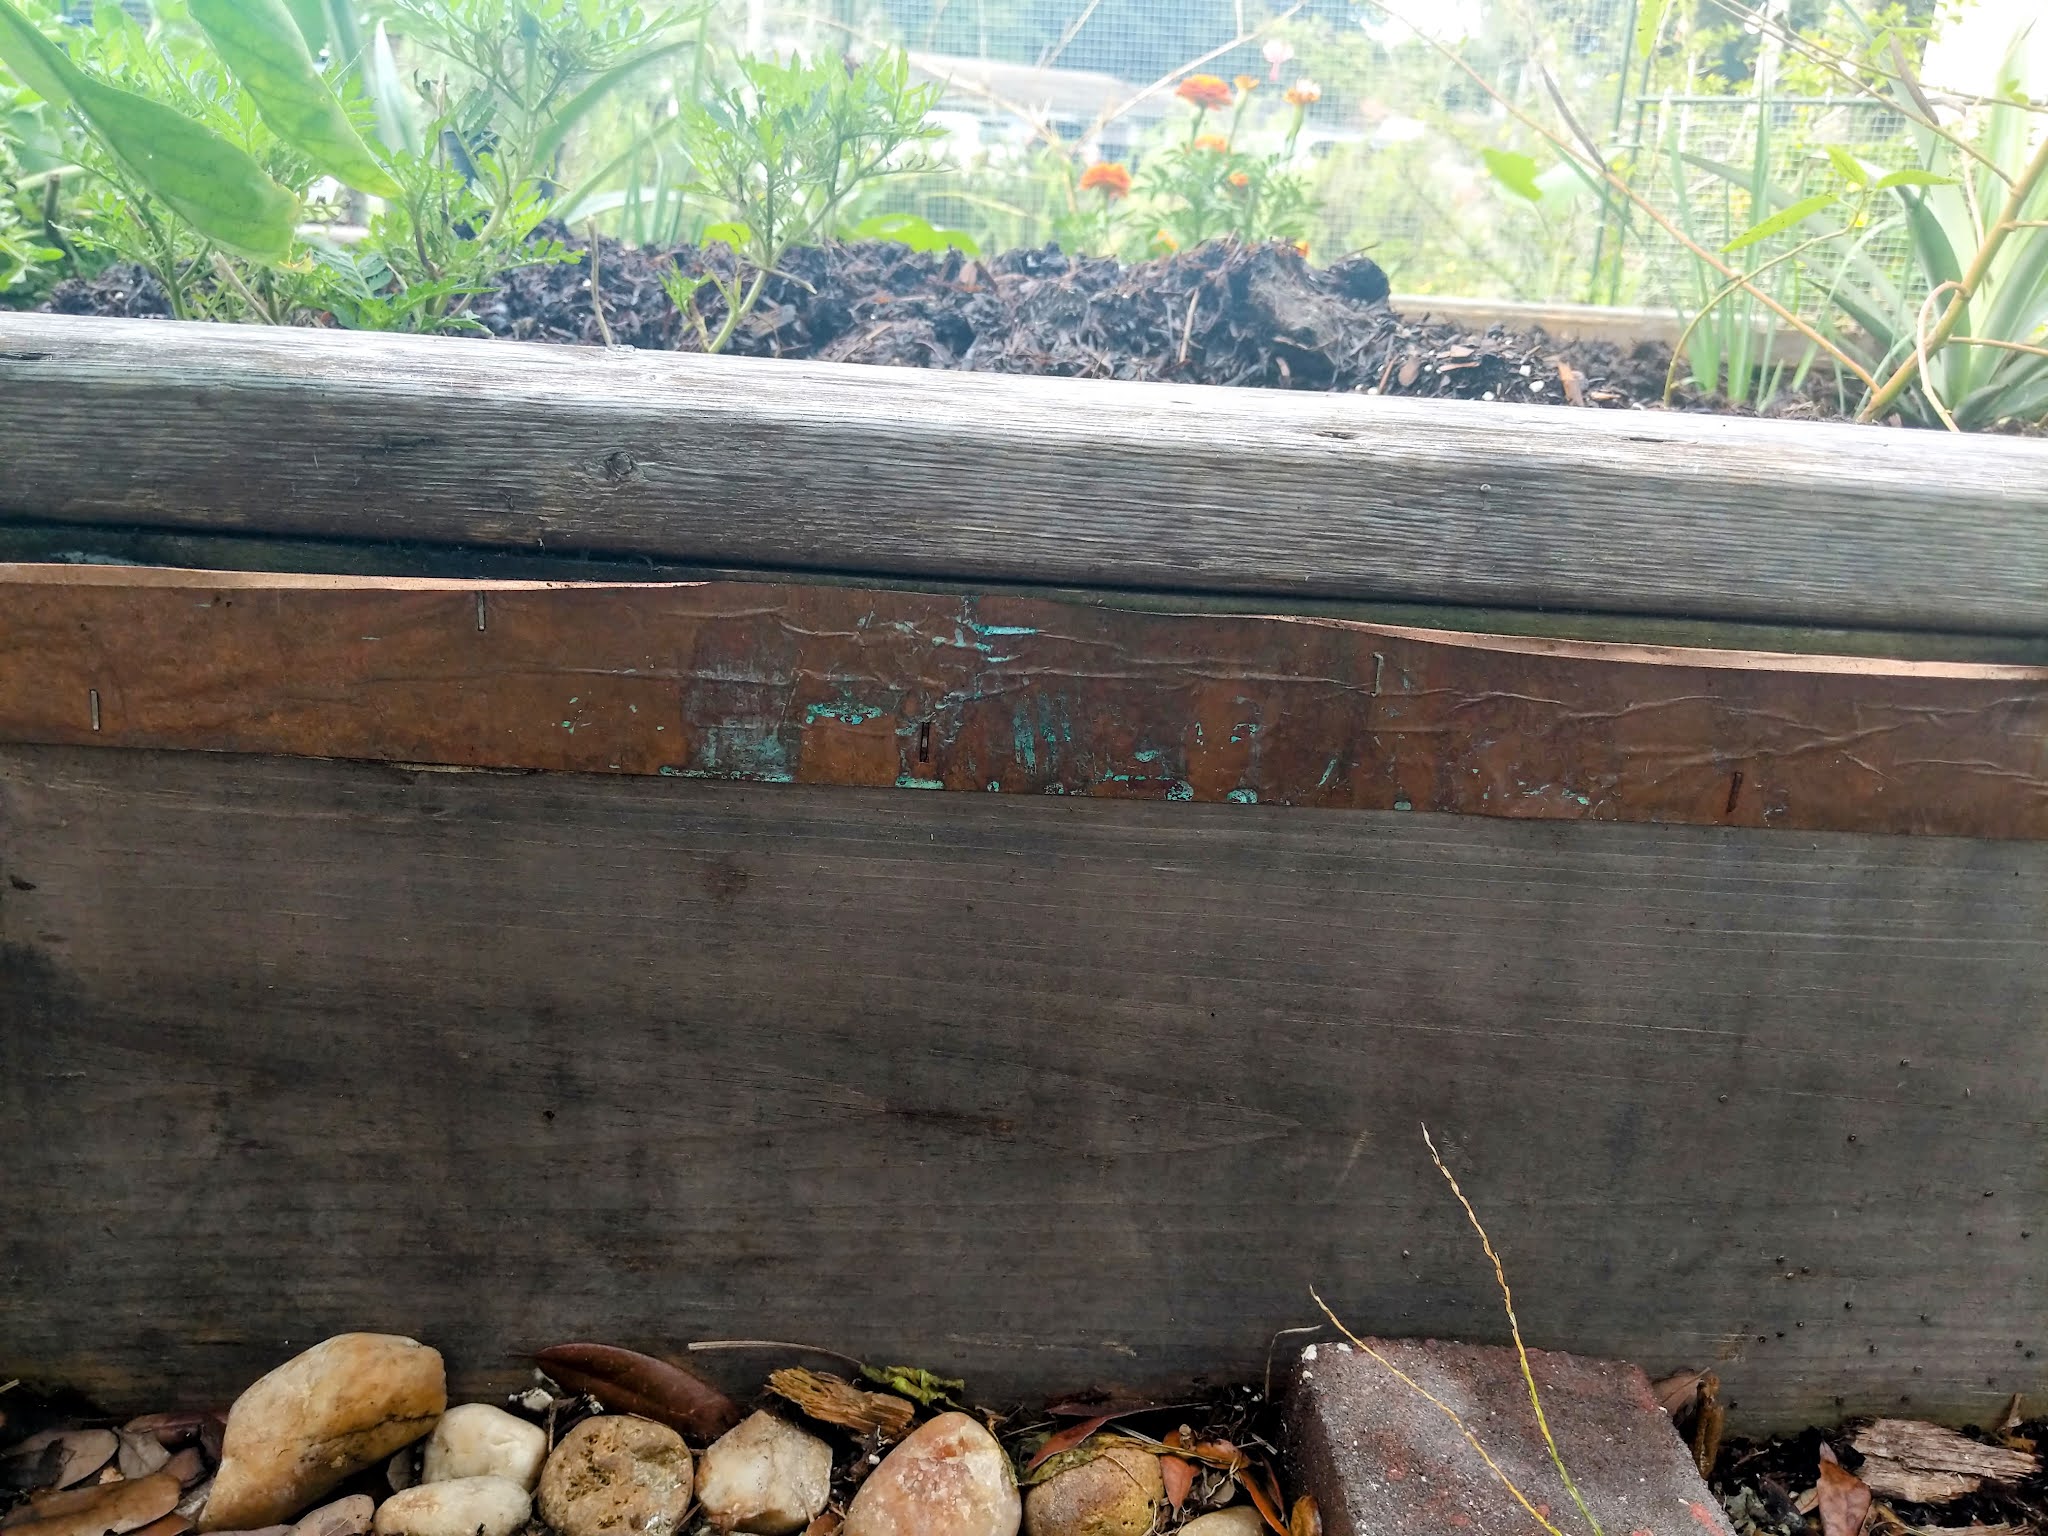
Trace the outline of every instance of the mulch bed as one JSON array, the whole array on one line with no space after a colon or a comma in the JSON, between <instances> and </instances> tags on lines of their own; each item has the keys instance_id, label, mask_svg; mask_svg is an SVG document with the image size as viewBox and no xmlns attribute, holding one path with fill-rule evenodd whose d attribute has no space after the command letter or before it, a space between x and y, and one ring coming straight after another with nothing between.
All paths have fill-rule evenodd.
<instances>
[{"instance_id":1,"label":"mulch bed","mask_svg":"<svg viewBox=\"0 0 2048 1536\"><path fill-rule=\"evenodd\" d=\"M1553 340L1539 331L1473 330L1391 310L1385 273L1362 255L1317 268L1286 246L1220 242L1142 264L1064 255L1055 248L1011 251L983 261L956 252L922 253L888 242L863 242L794 251L728 349L735 354L916 367L1617 408L1661 408L1670 353L1663 345ZM672 262L693 274L731 258L723 247L649 252L605 240L597 251L602 309L614 344L646 349L696 350L698 325L677 312L660 279ZM515 269L499 290L472 300L475 317L493 334L521 340L599 345L604 342L585 262ZM91 280L61 283L44 308L64 313L139 316L167 313L161 290L137 268L115 267ZM1774 403L1770 415L1820 419L1841 413L1833 386L1817 376L1806 393ZM717 330L723 303L708 284L694 300L706 327ZM1672 405L1689 411L1727 408L1682 391Z\"/></svg>"}]
</instances>

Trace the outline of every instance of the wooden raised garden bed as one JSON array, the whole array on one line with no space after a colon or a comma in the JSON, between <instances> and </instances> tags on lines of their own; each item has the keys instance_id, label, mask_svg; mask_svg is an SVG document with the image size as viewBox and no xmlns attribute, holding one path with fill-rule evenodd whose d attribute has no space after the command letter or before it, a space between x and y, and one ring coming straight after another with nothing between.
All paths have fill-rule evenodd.
<instances>
[{"instance_id":1,"label":"wooden raised garden bed","mask_svg":"<svg viewBox=\"0 0 2048 1536\"><path fill-rule=\"evenodd\" d=\"M518 1383L525 1351L569 1336L793 1338L969 1375L985 1395L1261 1375L1277 1331L1313 1322L1312 1283L1362 1331L1497 1337L1497 1297L1418 1140L1425 1120L1486 1204L1532 1342L1665 1366L1713 1360L1747 1427L1881 1409L1970 1419L2048 1381L2035 1352L2047 1266L2048 444L1804 425L956 375L9 315L0 325L0 1211L0 1366L127 1404L229 1394L293 1347L351 1326L437 1340L467 1395Z\"/></svg>"}]
</instances>

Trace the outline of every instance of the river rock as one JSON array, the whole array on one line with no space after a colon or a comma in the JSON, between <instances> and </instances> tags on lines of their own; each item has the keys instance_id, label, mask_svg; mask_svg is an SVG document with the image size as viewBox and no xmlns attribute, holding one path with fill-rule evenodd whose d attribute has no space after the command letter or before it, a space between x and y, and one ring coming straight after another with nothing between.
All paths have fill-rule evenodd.
<instances>
[{"instance_id":1,"label":"river rock","mask_svg":"<svg viewBox=\"0 0 2048 1536\"><path fill-rule=\"evenodd\" d=\"M1027 1536L1146 1536L1154 1524L1157 1507L1165 1492L1157 1457L1145 1449L1124 1444L1111 1444L1092 1457L1066 1468L1032 1489L1025 1499L1024 1518Z\"/></svg>"},{"instance_id":2,"label":"river rock","mask_svg":"<svg viewBox=\"0 0 2048 1536\"><path fill-rule=\"evenodd\" d=\"M1022 1508L1007 1458L998 1442L980 1423L963 1413L949 1412L927 1422L891 1451L857 1491L848 1511L842 1536L1017 1536Z\"/></svg>"},{"instance_id":3,"label":"river rock","mask_svg":"<svg viewBox=\"0 0 2048 1536\"><path fill-rule=\"evenodd\" d=\"M363 1536L371 1530L376 1505L369 1495L359 1494L347 1497L317 1508L300 1518L292 1528L294 1536Z\"/></svg>"},{"instance_id":4,"label":"river rock","mask_svg":"<svg viewBox=\"0 0 2048 1536\"><path fill-rule=\"evenodd\" d=\"M231 1408L223 1437L221 1460L199 1526L205 1532L254 1528L289 1520L350 1475L381 1460L431 1430L446 1408L445 1373L439 1352L406 1337L355 1332L334 1336L293 1358L246 1389Z\"/></svg>"},{"instance_id":5,"label":"river rock","mask_svg":"<svg viewBox=\"0 0 2048 1536\"><path fill-rule=\"evenodd\" d=\"M1266 1529L1264 1520L1254 1508L1239 1505L1199 1516L1183 1525L1178 1536L1261 1536Z\"/></svg>"},{"instance_id":6,"label":"river rock","mask_svg":"<svg viewBox=\"0 0 2048 1536\"><path fill-rule=\"evenodd\" d=\"M562 1536L672 1536L691 1503L693 1468L691 1454L680 1436L668 1427L637 1416L607 1414L583 1420L567 1434L546 1461L539 1481L538 1500L541 1517Z\"/></svg>"},{"instance_id":7,"label":"river rock","mask_svg":"<svg viewBox=\"0 0 2048 1536\"><path fill-rule=\"evenodd\" d=\"M527 1522L531 1506L531 1494L518 1483L498 1476L471 1476L424 1483L394 1494L377 1508L373 1526L375 1536L510 1536Z\"/></svg>"},{"instance_id":8,"label":"river rock","mask_svg":"<svg viewBox=\"0 0 2048 1536\"><path fill-rule=\"evenodd\" d=\"M490 1404L471 1403L449 1409L426 1441L419 1480L426 1484L462 1478L497 1476L517 1483L530 1492L534 1488L547 1455L547 1435L541 1427Z\"/></svg>"},{"instance_id":9,"label":"river rock","mask_svg":"<svg viewBox=\"0 0 2048 1536\"><path fill-rule=\"evenodd\" d=\"M757 1536L787 1536L804 1528L826 1506L830 1491L833 1455L827 1443L767 1412L757 1412L716 1440L700 1457L697 1478L697 1498L706 1517L720 1530L753 1533Z\"/></svg>"}]
</instances>

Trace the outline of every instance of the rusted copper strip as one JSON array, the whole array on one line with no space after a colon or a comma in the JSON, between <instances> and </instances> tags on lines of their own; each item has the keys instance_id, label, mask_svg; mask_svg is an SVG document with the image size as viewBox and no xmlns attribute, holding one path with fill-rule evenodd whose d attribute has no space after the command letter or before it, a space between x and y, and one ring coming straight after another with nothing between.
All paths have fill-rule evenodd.
<instances>
[{"instance_id":1,"label":"rusted copper strip","mask_svg":"<svg viewBox=\"0 0 2048 1536\"><path fill-rule=\"evenodd\" d=\"M0 739L781 782L2003 838L2048 838L2048 668L1656 648L1458 634L1314 619L1144 613L1038 599L952 596L799 584L566 585L0 565Z\"/></svg>"}]
</instances>

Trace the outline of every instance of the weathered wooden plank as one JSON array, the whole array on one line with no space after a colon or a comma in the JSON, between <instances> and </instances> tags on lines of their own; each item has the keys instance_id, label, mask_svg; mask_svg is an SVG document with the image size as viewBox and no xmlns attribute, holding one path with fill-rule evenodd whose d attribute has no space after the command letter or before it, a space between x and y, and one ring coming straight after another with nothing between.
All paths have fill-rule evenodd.
<instances>
[{"instance_id":1,"label":"weathered wooden plank","mask_svg":"<svg viewBox=\"0 0 2048 1536\"><path fill-rule=\"evenodd\" d=\"M1834 627L1621 614L1304 598L1295 596L1120 590L898 577L887 583L892 589L966 595L1002 595L1145 611L1296 616L1413 628L1637 645L2048 666L2048 633L2025 635ZM590 555L562 555L456 545L384 544L344 540L151 530L98 525L0 522L0 563L38 563L503 581L660 583L711 581L775 582L788 579L785 573ZM803 581L873 588L874 578L813 571Z\"/></svg>"},{"instance_id":2,"label":"weathered wooden plank","mask_svg":"<svg viewBox=\"0 0 2048 1536\"><path fill-rule=\"evenodd\" d=\"M269 753L454 765L986 792L1455 812L1497 816L2048 839L2048 669L1586 644L1264 616L1143 613L1035 599L765 583L554 585L0 565L0 740Z\"/></svg>"},{"instance_id":3,"label":"weathered wooden plank","mask_svg":"<svg viewBox=\"0 0 2048 1536\"><path fill-rule=\"evenodd\" d=\"M0 517L630 554L718 565L1101 586L1229 591L2037 634L2048 630L2048 443L1806 424L860 368L322 332L0 314Z\"/></svg>"},{"instance_id":4,"label":"weathered wooden plank","mask_svg":"<svg viewBox=\"0 0 2048 1536\"><path fill-rule=\"evenodd\" d=\"M190 754L0 747L0 1371L70 1379L121 1406L217 1400L323 1330L388 1326L443 1345L463 1393L514 1385L522 1352L571 1336L671 1347L698 1337L787 1337L964 1374L990 1396L1261 1373L1274 1331L1315 1321L1311 1282L1361 1331L1500 1337L1490 1272L1419 1145L1426 1120L1490 1224L1531 1341L1671 1367L1716 1363L1741 1429L1879 1410L1983 1421L2010 1393L2048 1390L2039 1350L2047 1248L2048 846L1518 822L470 773Z\"/></svg>"}]
</instances>

